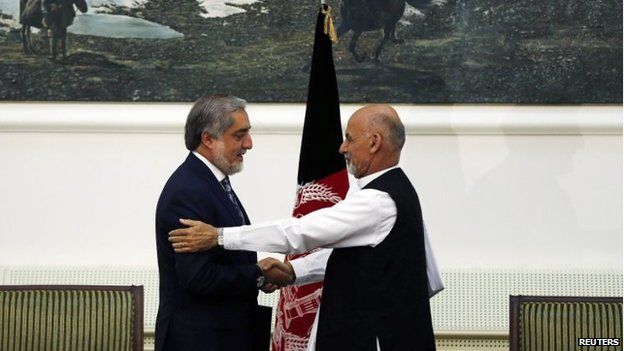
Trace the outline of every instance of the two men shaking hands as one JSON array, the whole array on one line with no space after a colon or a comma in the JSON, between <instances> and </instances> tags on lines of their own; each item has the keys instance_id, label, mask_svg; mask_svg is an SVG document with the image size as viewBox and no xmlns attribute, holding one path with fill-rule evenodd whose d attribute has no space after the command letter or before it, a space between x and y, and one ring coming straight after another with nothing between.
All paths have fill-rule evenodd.
<instances>
[{"instance_id":1,"label":"two men shaking hands","mask_svg":"<svg viewBox=\"0 0 624 351\"><path fill-rule=\"evenodd\" d=\"M244 153L252 147L248 117L241 107L230 112L231 122L220 140L198 128L196 143L187 143L188 150L194 150L197 144L213 152L211 162L204 162L194 153L172 177L161 197L162 204L201 203L207 197L215 197L212 203L229 206L204 206L189 212L187 206L172 206L174 211L164 212L159 238L161 276L174 269L178 277L170 273L173 286L182 284L190 292L181 299L161 289L162 327L180 328L166 333L173 341L171 345L187 345L186 326L196 327L200 321L195 321L197 308L205 308L201 324L238 328L240 336L248 332L244 328L251 316L245 308L256 303L252 283L267 293L287 285L324 280L323 300L313 326L307 349L339 350L352 349L402 349L436 350L428 298L443 288L434 261L429 259L427 234L417 193L408 177L398 165L405 140L405 129L396 111L390 105L370 105L357 110L349 119L344 140L338 151L344 156L348 170L357 180L357 190L331 207L319 209L302 217L251 225L240 202L231 189L227 176L241 169ZM327 248L288 263L269 257L256 262L255 251L291 254L310 252L318 248ZM163 305L164 301L181 311L189 310L188 324ZM212 192L198 196L197 189L206 188L199 179L206 179L212 186ZM245 349L231 346L244 339L236 337L227 339L229 349ZM213 332L216 343L225 345L225 336ZM205 166L211 169L213 177L205 176ZM236 306L227 313L222 313L227 306ZM186 299L193 303L193 309L187 308ZM173 323L164 323L168 314ZM214 109L207 103L205 110ZM205 222L180 218L201 219ZM198 335L209 335L203 330Z\"/></svg>"}]
</instances>

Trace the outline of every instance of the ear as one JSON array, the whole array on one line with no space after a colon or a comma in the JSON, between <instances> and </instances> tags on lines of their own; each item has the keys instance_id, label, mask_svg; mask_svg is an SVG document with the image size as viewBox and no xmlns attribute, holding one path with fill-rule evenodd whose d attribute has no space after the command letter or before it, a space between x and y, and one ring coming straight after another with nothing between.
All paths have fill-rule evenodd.
<instances>
[{"instance_id":1,"label":"ear","mask_svg":"<svg viewBox=\"0 0 624 351\"><path fill-rule=\"evenodd\" d=\"M375 153L381 148L382 138L380 134L378 133L373 133L370 139L369 149L371 155Z\"/></svg>"},{"instance_id":2,"label":"ear","mask_svg":"<svg viewBox=\"0 0 624 351\"><path fill-rule=\"evenodd\" d=\"M214 144L216 140L216 138L205 132L202 132L201 137L201 144L203 145L207 148L211 150L214 146Z\"/></svg>"}]
</instances>

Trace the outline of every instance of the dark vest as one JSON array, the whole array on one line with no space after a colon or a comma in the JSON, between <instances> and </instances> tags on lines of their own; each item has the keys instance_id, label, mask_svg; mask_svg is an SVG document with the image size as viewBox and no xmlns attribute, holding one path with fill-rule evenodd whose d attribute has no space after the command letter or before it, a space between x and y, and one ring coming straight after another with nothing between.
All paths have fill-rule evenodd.
<instances>
[{"instance_id":1,"label":"dark vest","mask_svg":"<svg viewBox=\"0 0 624 351\"><path fill-rule=\"evenodd\" d=\"M327 263L316 344L316 351L376 351L376 338L379 339L381 351L430 351L435 349L429 301L422 216L417 194L404 172L397 168L385 173L368 184L364 189L375 189L388 193L397 205L396 223L386 238L374 248L368 246L334 249Z\"/></svg>"}]
</instances>

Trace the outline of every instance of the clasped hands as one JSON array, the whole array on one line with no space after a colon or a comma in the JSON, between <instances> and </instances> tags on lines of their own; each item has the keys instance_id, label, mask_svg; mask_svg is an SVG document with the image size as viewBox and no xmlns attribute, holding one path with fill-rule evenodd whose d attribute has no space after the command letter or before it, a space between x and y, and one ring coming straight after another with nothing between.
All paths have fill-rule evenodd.
<instances>
[{"instance_id":1,"label":"clasped hands","mask_svg":"<svg viewBox=\"0 0 624 351\"><path fill-rule=\"evenodd\" d=\"M267 257L259 261L257 264L261 269L265 278L265 283L261 288L262 291L266 293L270 293L278 289L291 284L295 281L295 274L292 265L288 262L283 262L271 257Z\"/></svg>"},{"instance_id":2,"label":"clasped hands","mask_svg":"<svg viewBox=\"0 0 624 351\"><path fill-rule=\"evenodd\" d=\"M169 240L172 244L173 248L176 253L193 253L208 250L218 246L218 229L206 223L199 221L184 219L180 219L180 223L189 227L172 230L169 234ZM280 288L293 283L295 279L295 274L291 264L287 262L282 262L274 258L269 257L259 261L257 264L262 271L265 278L265 285L260 289L266 293L270 293Z\"/></svg>"}]
</instances>

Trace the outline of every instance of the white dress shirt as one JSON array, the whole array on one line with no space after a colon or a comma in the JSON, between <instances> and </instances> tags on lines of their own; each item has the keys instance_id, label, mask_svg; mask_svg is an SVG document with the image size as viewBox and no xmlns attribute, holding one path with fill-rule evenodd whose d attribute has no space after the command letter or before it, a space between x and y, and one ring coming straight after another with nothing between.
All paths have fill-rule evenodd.
<instances>
[{"instance_id":1,"label":"white dress shirt","mask_svg":"<svg viewBox=\"0 0 624 351\"><path fill-rule=\"evenodd\" d=\"M395 224L397 212L395 204L389 194L375 189L364 189L348 193L346 198L332 207L320 209L300 218L293 218L239 227L224 228L223 244L226 249L237 250L260 251L289 254L309 252L317 248L335 248L361 246L369 246L374 247L384 240ZM330 253L309 255L293 265L297 274L296 284L300 285L323 280L325 264ZM426 227L423 222L427 268L429 283L429 293L431 297L444 288L430 244ZM384 173L398 167L392 167L358 179L357 184L360 189Z\"/></svg>"},{"instance_id":2,"label":"white dress shirt","mask_svg":"<svg viewBox=\"0 0 624 351\"><path fill-rule=\"evenodd\" d=\"M207 159L197 151L192 151L193 154L207 166L216 178L219 183L224 179L225 179L226 175L214 165Z\"/></svg>"}]
</instances>

